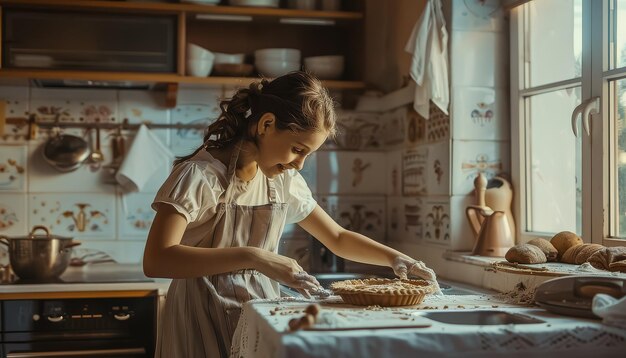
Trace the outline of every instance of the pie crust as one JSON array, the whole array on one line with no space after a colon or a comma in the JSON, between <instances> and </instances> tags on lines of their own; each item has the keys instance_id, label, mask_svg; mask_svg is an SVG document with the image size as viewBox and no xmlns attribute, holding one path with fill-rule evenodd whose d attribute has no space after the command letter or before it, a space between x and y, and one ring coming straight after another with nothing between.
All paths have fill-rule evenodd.
<instances>
[{"instance_id":1,"label":"pie crust","mask_svg":"<svg viewBox=\"0 0 626 358\"><path fill-rule=\"evenodd\" d=\"M415 305L421 303L426 295L434 291L434 287L428 282L424 280L372 278L370 279L360 279L340 281L331 284L331 288L334 293L342 297L343 302L356 305L402 306Z\"/></svg>"}]
</instances>

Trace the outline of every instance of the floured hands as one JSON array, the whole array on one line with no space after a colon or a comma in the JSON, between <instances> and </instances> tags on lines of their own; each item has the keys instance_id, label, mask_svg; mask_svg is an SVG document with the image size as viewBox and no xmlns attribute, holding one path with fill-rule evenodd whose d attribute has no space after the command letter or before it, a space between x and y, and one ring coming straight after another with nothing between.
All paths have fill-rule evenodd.
<instances>
[{"instance_id":1,"label":"floured hands","mask_svg":"<svg viewBox=\"0 0 626 358\"><path fill-rule=\"evenodd\" d=\"M287 286L295 289L307 298L311 298L309 291L316 292L323 288L314 276L308 274L294 259L271 252L260 249L257 253L259 258L257 262L256 269L260 272L272 279Z\"/></svg>"},{"instance_id":2,"label":"floured hands","mask_svg":"<svg viewBox=\"0 0 626 358\"><path fill-rule=\"evenodd\" d=\"M435 295L443 295L436 279L436 275L434 271L426 266L424 262L401 256L399 256L394 259L392 269L397 276L402 279L406 279L412 276L423 279L435 286Z\"/></svg>"}]
</instances>

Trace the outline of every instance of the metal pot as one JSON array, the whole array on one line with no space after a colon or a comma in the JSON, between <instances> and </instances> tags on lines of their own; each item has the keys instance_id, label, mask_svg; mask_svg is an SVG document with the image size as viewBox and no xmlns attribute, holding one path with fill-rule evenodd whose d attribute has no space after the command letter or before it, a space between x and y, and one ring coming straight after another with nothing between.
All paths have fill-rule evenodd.
<instances>
[{"instance_id":1,"label":"metal pot","mask_svg":"<svg viewBox=\"0 0 626 358\"><path fill-rule=\"evenodd\" d=\"M65 134L57 134L49 139L43 146L42 152L44 160L56 169L63 172L67 172L75 170L81 166L85 160L89 158L91 151L89 144L85 139L77 136Z\"/></svg>"},{"instance_id":2,"label":"metal pot","mask_svg":"<svg viewBox=\"0 0 626 358\"><path fill-rule=\"evenodd\" d=\"M72 237L64 237L52 235L47 227L38 225L33 227L28 236L22 237L16 237L0 236L0 242L8 247L9 257L12 269L19 278L25 280L48 280L56 278L62 274L67 268L69 264L71 255L71 247L80 245L80 242L74 242ZM35 235L36 230L41 230L45 231L45 235Z\"/></svg>"}]
</instances>

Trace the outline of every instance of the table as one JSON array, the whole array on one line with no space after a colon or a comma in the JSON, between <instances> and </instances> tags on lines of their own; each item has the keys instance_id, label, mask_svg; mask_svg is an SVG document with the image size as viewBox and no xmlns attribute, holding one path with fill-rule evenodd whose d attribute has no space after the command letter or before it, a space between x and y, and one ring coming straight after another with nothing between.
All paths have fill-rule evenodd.
<instances>
[{"instance_id":1,"label":"table","mask_svg":"<svg viewBox=\"0 0 626 358\"><path fill-rule=\"evenodd\" d=\"M429 296L418 306L395 308L364 307L345 305L338 296L319 301L287 298L250 301L244 305L241 318L233 339L232 356L245 358L270 357L430 357L438 356L455 357L494 357L498 356L515 357L600 357L605 355L621 356L626 348L626 331L603 325L600 321L553 315L540 308L511 304L501 297L488 295L465 295L461 296ZM419 316L420 312L432 310L502 310L520 313L540 319L546 323L513 325L451 325L428 320L431 326L399 328L369 329L345 329L339 324L337 329L288 331L288 320L304 315L302 311L313 302L318 302L322 307L322 312L362 312L380 312L391 317L419 317L418 323L423 323L424 318ZM358 319L353 315L350 323L359 324Z\"/></svg>"}]
</instances>

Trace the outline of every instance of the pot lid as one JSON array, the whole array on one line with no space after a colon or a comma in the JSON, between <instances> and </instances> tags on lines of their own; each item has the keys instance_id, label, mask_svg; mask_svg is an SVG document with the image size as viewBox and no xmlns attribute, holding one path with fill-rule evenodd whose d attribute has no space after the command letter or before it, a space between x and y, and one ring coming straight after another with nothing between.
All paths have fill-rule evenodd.
<instances>
[{"instance_id":1,"label":"pot lid","mask_svg":"<svg viewBox=\"0 0 626 358\"><path fill-rule=\"evenodd\" d=\"M50 234L50 231L48 227L41 225L35 225L32 229L28 235L26 236L8 237L10 236L1 236L5 239L15 240L13 239L44 240L56 239L61 240L72 240L72 237L67 237L55 235ZM45 231L45 235L36 235L35 232L39 230Z\"/></svg>"}]
</instances>

